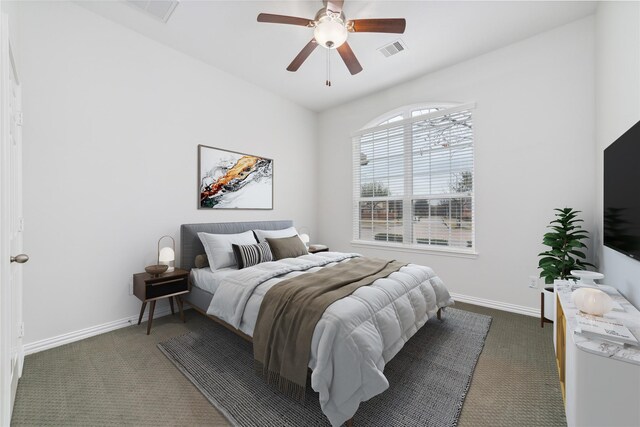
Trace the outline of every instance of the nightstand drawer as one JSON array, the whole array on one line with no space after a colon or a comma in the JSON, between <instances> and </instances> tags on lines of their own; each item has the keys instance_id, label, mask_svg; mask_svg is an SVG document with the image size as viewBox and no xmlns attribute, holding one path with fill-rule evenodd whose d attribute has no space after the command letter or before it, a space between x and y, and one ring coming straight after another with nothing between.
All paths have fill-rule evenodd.
<instances>
[{"instance_id":1,"label":"nightstand drawer","mask_svg":"<svg viewBox=\"0 0 640 427\"><path fill-rule=\"evenodd\" d=\"M146 299L156 298L180 292L188 291L188 277L182 277L169 280L158 281L154 284L150 279L146 284Z\"/></svg>"},{"instance_id":2,"label":"nightstand drawer","mask_svg":"<svg viewBox=\"0 0 640 427\"><path fill-rule=\"evenodd\" d=\"M133 286L134 295L143 302L138 320L138 325L140 325L147 303L150 303L149 310L149 318L147 328L147 335L150 334L154 311L157 301L163 298L167 298L171 308L171 313L174 314L174 301L177 302L180 312L181 320L184 322L182 295L189 292L189 271L176 268L175 270L154 276L148 273L138 273L133 275Z\"/></svg>"}]
</instances>

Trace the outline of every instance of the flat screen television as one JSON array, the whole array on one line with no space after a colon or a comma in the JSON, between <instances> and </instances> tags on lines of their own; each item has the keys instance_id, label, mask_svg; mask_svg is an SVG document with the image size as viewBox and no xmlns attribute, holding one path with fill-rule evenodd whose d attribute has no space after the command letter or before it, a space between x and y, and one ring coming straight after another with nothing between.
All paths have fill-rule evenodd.
<instances>
[{"instance_id":1,"label":"flat screen television","mask_svg":"<svg viewBox=\"0 0 640 427\"><path fill-rule=\"evenodd\" d=\"M640 261L640 121L604 150L604 245Z\"/></svg>"}]
</instances>

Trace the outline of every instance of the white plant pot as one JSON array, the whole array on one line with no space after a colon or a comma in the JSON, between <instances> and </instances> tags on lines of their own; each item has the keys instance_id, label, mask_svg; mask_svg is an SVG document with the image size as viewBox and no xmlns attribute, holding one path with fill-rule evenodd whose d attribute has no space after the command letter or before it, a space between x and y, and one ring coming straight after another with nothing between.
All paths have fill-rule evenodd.
<instances>
[{"instance_id":1,"label":"white plant pot","mask_svg":"<svg viewBox=\"0 0 640 427\"><path fill-rule=\"evenodd\" d=\"M552 321L556 320L555 319L555 292L553 286L546 286L542 290L544 297L544 311L543 315L545 319ZM550 291L547 289L551 289Z\"/></svg>"}]
</instances>

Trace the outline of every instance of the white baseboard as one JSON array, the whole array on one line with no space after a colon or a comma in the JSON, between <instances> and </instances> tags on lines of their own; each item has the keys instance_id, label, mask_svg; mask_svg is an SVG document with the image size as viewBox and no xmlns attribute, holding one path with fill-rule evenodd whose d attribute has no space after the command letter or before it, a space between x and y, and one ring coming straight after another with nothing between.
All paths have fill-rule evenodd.
<instances>
[{"instance_id":1,"label":"white baseboard","mask_svg":"<svg viewBox=\"0 0 640 427\"><path fill-rule=\"evenodd\" d=\"M85 339L93 336L136 324L139 316L135 315L129 317L114 321L49 338L30 343L24 345L24 353L27 355L50 349L56 347ZM450 295L457 301L525 315L535 317L540 317L539 309L496 301L454 293ZM171 313L169 305L156 310L154 314L154 319L168 315Z\"/></svg>"},{"instance_id":2,"label":"white baseboard","mask_svg":"<svg viewBox=\"0 0 640 427\"><path fill-rule=\"evenodd\" d=\"M459 294L455 293L451 293L451 296L457 301L490 308L534 317L540 317L540 308L534 308L497 301Z\"/></svg>"},{"instance_id":3,"label":"white baseboard","mask_svg":"<svg viewBox=\"0 0 640 427\"><path fill-rule=\"evenodd\" d=\"M24 354L28 355L88 338L97 335L118 329L137 324L138 315L128 317L72 332L41 340L30 343L24 345ZM158 308L154 313L154 320L161 317L172 314L168 303L166 307ZM143 319L148 315L146 310Z\"/></svg>"}]
</instances>

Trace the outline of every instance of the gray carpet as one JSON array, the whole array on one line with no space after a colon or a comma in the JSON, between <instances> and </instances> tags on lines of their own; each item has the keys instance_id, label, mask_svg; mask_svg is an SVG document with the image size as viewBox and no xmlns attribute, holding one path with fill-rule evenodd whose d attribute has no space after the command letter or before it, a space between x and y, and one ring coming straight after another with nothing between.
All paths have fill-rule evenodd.
<instances>
[{"instance_id":1,"label":"gray carpet","mask_svg":"<svg viewBox=\"0 0 640 427\"><path fill-rule=\"evenodd\" d=\"M553 345L553 324L547 324L541 329L539 318L530 317L462 303L455 303L458 308L492 316L493 320L482 354L476 368L470 389L465 402L459 424L460 427L475 426L512 427L514 426L541 427L566 426L565 410L561 392Z\"/></svg>"},{"instance_id":2,"label":"gray carpet","mask_svg":"<svg viewBox=\"0 0 640 427\"><path fill-rule=\"evenodd\" d=\"M155 319L150 337L146 335L146 324L124 328L70 344L27 356L14 407L12 426L104 426L108 425L153 426L229 426L228 422L191 382L158 350L157 344L170 338L211 326L213 322L188 309L185 314L187 322L183 324L176 315ZM493 318L483 351L477 364L459 421L459 427L566 426L564 410L553 353L552 324L540 329L539 319L457 302L456 308L488 315Z\"/></svg>"},{"instance_id":3,"label":"gray carpet","mask_svg":"<svg viewBox=\"0 0 640 427\"><path fill-rule=\"evenodd\" d=\"M443 322L433 319L415 335L385 368L385 375L390 383L389 389L361 405L353 420L357 426L399 426L406 427L429 426L455 426L478 358L482 350L491 321L490 317L454 309L448 309ZM175 364L229 420L233 425L247 427L274 426L329 426L328 421L321 412L317 396L308 385L304 404L286 397L268 385L254 373L252 345L221 326L216 325L170 339L158 345Z\"/></svg>"}]
</instances>

